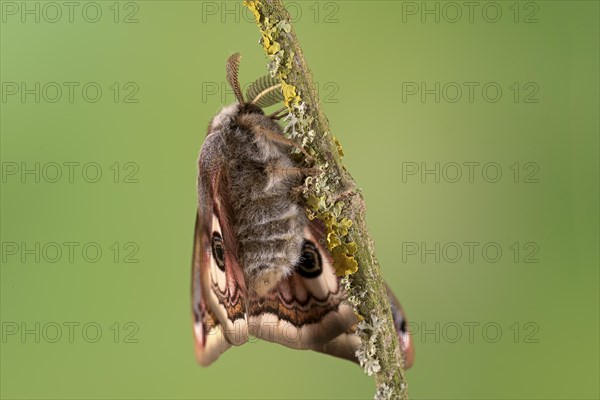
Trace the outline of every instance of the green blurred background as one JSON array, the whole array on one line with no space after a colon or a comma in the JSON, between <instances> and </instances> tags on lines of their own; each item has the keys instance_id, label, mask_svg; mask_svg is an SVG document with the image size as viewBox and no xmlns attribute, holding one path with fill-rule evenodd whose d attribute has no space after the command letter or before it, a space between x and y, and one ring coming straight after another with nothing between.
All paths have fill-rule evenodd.
<instances>
[{"instance_id":1,"label":"green blurred background","mask_svg":"<svg viewBox=\"0 0 600 400\"><path fill-rule=\"evenodd\" d=\"M412 399L595 399L599 397L598 136L599 5L597 1L474 2L471 10L461 2L297 1L287 3L333 130L344 146L346 164L366 196L369 223L385 278L402 301L414 332L416 363L407 375ZM234 51L242 52L241 82L249 82L267 71L257 28L240 2L162 1L74 3L72 10L62 3L1 1L1 135L2 181L1 206L1 398L109 398L130 399L153 398L372 398L374 383L355 365L326 356L256 341L226 352L212 367L200 368L194 360L189 301L191 244L196 202L196 159L209 119L234 97L224 85L224 61ZM68 323L76 324L70 341ZM97 326L103 330L94 344ZM98 86L103 93L94 103ZM70 183L68 165L75 172Z\"/></svg>"}]
</instances>

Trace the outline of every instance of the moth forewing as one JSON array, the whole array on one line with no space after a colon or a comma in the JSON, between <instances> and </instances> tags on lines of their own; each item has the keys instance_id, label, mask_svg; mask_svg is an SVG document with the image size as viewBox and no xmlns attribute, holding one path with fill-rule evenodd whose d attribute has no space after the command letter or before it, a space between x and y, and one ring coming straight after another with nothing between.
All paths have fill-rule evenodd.
<instances>
[{"instance_id":1,"label":"moth forewing","mask_svg":"<svg viewBox=\"0 0 600 400\"><path fill-rule=\"evenodd\" d=\"M208 293L202 286L209 279L206 275L206 269L201 268L204 262L202 258L207 256L202 241L200 216L196 216L192 270L192 296L193 326L195 341L195 352L198 363L203 366L209 365L223 353L230 345L226 340L221 329L220 323L215 318L210 308L207 308L207 304L205 298Z\"/></svg>"}]
</instances>

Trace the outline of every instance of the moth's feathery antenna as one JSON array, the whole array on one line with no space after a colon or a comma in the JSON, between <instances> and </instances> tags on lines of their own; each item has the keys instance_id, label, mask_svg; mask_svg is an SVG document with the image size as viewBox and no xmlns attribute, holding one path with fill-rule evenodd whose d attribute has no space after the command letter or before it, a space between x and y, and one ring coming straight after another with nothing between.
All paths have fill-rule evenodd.
<instances>
[{"instance_id":1,"label":"moth's feathery antenna","mask_svg":"<svg viewBox=\"0 0 600 400\"><path fill-rule=\"evenodd\" d=\"M273 86L267 88L262 91L256 95L256 97L252 100L252 104L256 104L261 98L270 93L270 92L281 88L281 84L280 83Z\"/></svg>"},{"instance_id":2,"label":"moth's feathery antenna","mask_svg":"<svg viewBox=\"0 0 600 400\"><path fill-rule=\"evenodd\" d=\"M240 87L238 77L239 64L241 59L241 55L239 53L235 53L229 57L226 64L226 75L228 82L232 88L234 92L236 98L241 105L245 102Z\"/></svg>"}]
</instances>

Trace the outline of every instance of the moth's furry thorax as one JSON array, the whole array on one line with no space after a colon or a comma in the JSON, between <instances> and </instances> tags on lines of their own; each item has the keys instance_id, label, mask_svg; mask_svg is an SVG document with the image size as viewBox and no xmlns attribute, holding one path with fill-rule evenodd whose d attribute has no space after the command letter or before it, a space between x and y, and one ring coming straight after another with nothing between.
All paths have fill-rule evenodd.
<instances>
[{"instance_id":1,"label":"moth's furry thorax","mask_svg":"<svg viewBox=\"0 0 600 400\"><path fill-rule=\"evenodd\" d=\"M304 229L308 222L304 210L299 206L298 198L293 189L302 184L303 176L297 166L290 157L291 149L280 141L273 134L283 137L282 128L253 104L245 103L224 107L214 118L209 127L209 134L203 146L201 160L204 169L213 164L222 166L223 191L227 193L226 203L238 244L238 258L243 268L250 288L260 293L265 293L281 280L292 273L301 256Z\"/></svg>"}]
</instances>

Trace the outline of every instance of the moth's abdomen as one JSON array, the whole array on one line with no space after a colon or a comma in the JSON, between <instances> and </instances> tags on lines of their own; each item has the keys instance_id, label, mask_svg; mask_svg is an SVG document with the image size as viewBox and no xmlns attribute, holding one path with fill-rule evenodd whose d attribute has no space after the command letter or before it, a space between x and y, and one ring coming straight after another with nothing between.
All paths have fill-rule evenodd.
<instances>
[{"instance_id":1,"label":"moth's abdomen","mask_svg":"<svg viewBox=\"0 0 600 400\"><path fill-rule=\"evenodd\" d=\"M265 191L263 196L257 197L240 210L237 220L236 229L241 252L241 257L245 273L255 290L260 291L261 286L265 291L269 289L281 279L291 274L300 257L303 243L303 232L307 222L305 213L289 194L285 195L269 195L269 191Z\"/></svg>"}]
</instances>

